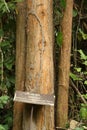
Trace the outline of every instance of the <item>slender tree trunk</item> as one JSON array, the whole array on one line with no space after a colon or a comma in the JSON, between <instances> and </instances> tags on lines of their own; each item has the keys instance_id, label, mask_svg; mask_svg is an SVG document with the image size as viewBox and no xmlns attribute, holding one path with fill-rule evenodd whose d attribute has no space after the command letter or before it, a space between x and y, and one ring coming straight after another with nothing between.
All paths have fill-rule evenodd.
<instances>
[{"instance_id":1,"label":"slender tree trunk","mask_svg":"<svg viewBox=\"0 0 87 130\"><path fill-rule=\"evenodd\" d=\"M58 78L59 76L58 83L58 92L57 107L56 123L56 126L62 127L66 127L65 126L68 120L68 97L69 81L69 77L70 65L70 61L71 45L71 41L72 25L72 14L73 4L73 0L66 0L66 8L64 14L64 16L62 22L62 26L61 24L62 28L63 38L63 43L61 49L60 58L59 67L59 71Z\"/></svg>"},{"instance_id":2,"label":"slender tree trunk","mask_svg":"<svg viewBox=\"0 0 87 130\"><path fill-rule=\"evenodd\" d=\"M24 75L25 69L25 51L26 39L25 30L26 22L25 18L26 14L26 6L25 2L20 2L22 3L18 3L17 6L17 13L18 11L17 18L17 25L16 40L16 82L15 89L18 90L24 90L24 79L25 73ZM15 102L14 105L14 115L13 126L13 130L22 130L22 124L23 108L23 104L21 103Z\"/></svg>"},{"instance_id":3,"label":"slender tree trunk","mask_svg":"<svg viewBox=\"0 0 87 130\"><path fill-rule=\"evenodd\" d=\"M26 90L27 91L35 93L46 94L53 94L54 92L54 79L53 60L53 30L52 11L52 0L27 0L28 10L27 30L27 48L26 67L26 80L25 84ZM54 130L54 107L46 106L33 105L33 113L31 106L27 104L25 107L23 119L23 130L28 130L30 127L30 130Z\"/></svg>"}]
</instances>

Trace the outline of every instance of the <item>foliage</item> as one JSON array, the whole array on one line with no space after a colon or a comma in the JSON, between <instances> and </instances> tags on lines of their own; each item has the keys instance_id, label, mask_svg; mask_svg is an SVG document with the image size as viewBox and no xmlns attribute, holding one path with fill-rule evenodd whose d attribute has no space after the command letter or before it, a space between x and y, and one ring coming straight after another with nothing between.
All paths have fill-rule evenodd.
<instances>
[{"instance_id":1,"label":"foliage","mask_svg":"<svg viewBox=\"0 0 87 130\"><path fill-rule=\"evenodd\" d=\"M5 95L3 96L1 96L0 99L0 107L1 109L5 107L3 106L6 105L8 101L9 97L10 96Z\"/></svg>"},{"instance_id":2,"label":"foliage","mask_svg":"<svg viewBox=\"0 0 87 130\"><path fill-rule=\"evenodd\" d=\"M80 113L80 118L83 120L87 120L87 104L81 104Z\"/></svg>"},{"instance_id":3,"label":"foliage","mask_svg":"<svg viewBox=\"0 0 87 130\"><path fill-rule=\"evenodd\" d=\"M70 76L73 80L73 81L77 81L79 84L79 80L81 84L82 84L85 88L87 84L87 80L85 79L86 73L87 75L86 71L83 71L83 68L80 66L72 68L74 69L74 73L72 73L71 71ZM79 115L81 120L87 120L87 105L83 103L78 104L81 105L80 110L79 114L80 113L80 115ZM85 55L83 51L81 49L79 50L78 51L80 55L79 59L80 57L79 61L80 60L82 65L85 65L86 68L87 64L84 63L87 61L87 55ZM80 92L84 99L86 100L87 99L87 95L85 91L81 92ZM78 85L78 89L79 91L79 87ZM85 89L86 91L86 88Z\"/></svg>"},{"instance_id":4,"label":"foliage","mask_svg":"<svg viewBox=\"0 0 87 130\"><path fill-rule=\"evenodd\" d=\"M75 81L83 80L79 77L77 77L79 76L71 72L70 75L71 78Z\"/></svg>"},{"instance_id":5,"label":"foliage","mask_svg":"<svg viewBox=\"0 0 87 130\"><path fill-rule=\"evenodd\" d=\"M16 19L15 14L16 0L12 0L4 1L6 0L1 0L0 3L0 130L10 130L12 126L12 112L13 106L12 99L14 91L15 75L14 73L15 69L15 21ZM2 116L3 114L3 118Z\"/></svg>"},{"instance_id":6,"label":"foliage","mask_svg":"<svg viewBox=\"0 0 87 130\"><path fill-rule=\"evenodd\" d=\"M83 122L84 126L85 125L87 124L87 104L86 106L87 98L87 43L87 31L86 24L87 26L87 21L85 17L86 14L85 13L87 9L87 7L85 5L87 2L86 0L82 1L74 1L73 18L73 22L72 39L72 43L71 66L70 78L72 79L73 83L76 88L76 90L71 87L72 86L70 83L70 94L69 101L70 105L69 110L72 114L71 116L70 114L70 118L73 118L79 121ZM78 95L77 90L80 93L83 98L84 98L85 102L80 99L82 98ZM80 130L84 128L82 127L77 127L76 130Z\"/></svg>"},{"instance_id":7,"label":"foliage","mask_svg":"<svg viewBox=\"0 0 87 130\"><path fill-rule=\"evenodd\" d=\"M83 39L83 40L87 40L87 34L85 34L79 27L79 32L81 35Z\"/></svg>"}]
</instances>

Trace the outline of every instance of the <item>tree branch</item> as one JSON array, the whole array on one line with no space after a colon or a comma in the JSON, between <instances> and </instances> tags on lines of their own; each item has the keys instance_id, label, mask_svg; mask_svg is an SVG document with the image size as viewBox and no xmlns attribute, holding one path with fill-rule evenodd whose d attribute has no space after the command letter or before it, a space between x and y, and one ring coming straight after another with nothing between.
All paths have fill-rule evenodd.
<instances>
[{"instance_id":1,"label":"tree branch","mask_svg":"<svg viewBox=\"0 0 87 130\"><path fill-rule=\"evenodd\" d=\"M70 79L70 83L71 85L75 90L82 100L84 104L87 104L87 102L84 98L80 92L77 88L72 80L73 79Z\"/></svg>"}]
</instances>

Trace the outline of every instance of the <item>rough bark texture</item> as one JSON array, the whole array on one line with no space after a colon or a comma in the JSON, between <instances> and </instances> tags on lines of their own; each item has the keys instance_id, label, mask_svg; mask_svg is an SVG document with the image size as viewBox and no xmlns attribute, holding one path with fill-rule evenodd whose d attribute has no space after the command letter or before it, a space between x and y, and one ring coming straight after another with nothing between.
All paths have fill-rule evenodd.
<instances>
[{"instance_id":1,"label":"rough bark texture","mask_svg":"<svg viewBox=\"0 0 87 130\"><path fill-rule=\"evenodd\" d=\"M26 67L26 80L25 84L26 90L27 91L35 93L46 94L53 94L54 90L54 80L53 61L53 31L52 12L52 0L27 0L28 9L27 36L27 48ZM32 109L30 105L27 104L25 107L23 119L23 130L28 130L30 127L30 130L54 130L54 107L44 106L34 105L33 108L33 112L32 114Z\"/></svg>"},{"instance_id":2,"label":"rough bark texture","mask_svg":"<svg viewBox=\"0 0 87 130\"><path fill-rule=\"evenodd\" d=\"M62 26L61 24L62 28L63 38L63 43L61 48L60 59L59 67L59 71L58 78L59 76L58 83L58 91L57 95L58 93L57 105L57 109L56 122L56 126L63 127L65 127L66 122L67 124L68 116L68 97L69 81L69 77L70 65L70 61L71 45L71 41L72 25L72 14L73 4L73 0L66 0L66 8L64 14L64 16L62 22Z\"/></svg>"},{"instance_id":3,"label":"rough bark texture","mask_svg":"<svg viewBox=\"0 0 87 130\"><path fill-rule=\"evenodd\" d=\"M26 14L25 8L26 10L26 6L25 2L20 2L22 3L18 3L17 6L17 13L18 11L17 18L17 25L16 40L16 82L15 89L18 90L24 90L24 77L25 79L24 75L25 77L24 71L25 73L25 49L26 41L25 28L26 22L25 18ZM14 105L14 115L13 126L13 130L22 130L22 124L23 108L23 104L21 103L15 102Z\"/></svg>"}]
</instances>

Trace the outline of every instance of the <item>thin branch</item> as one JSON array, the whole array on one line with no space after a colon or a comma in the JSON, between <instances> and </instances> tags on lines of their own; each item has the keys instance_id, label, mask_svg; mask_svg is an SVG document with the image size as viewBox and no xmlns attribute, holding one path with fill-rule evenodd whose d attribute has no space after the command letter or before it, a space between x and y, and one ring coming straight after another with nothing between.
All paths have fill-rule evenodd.
<instances>
[{"instance_id":1,"label":"thin branch","mask_svg":"<svg viewBox=\"0 0 87 130\"><path fill-rule=\"evenodd\" d=\"M75 85L73 81L70 79L70 83L71 85L75 90L82 100L84 104L87 104L87 102L82 95Z\"/></svg>"}]
</instances>

